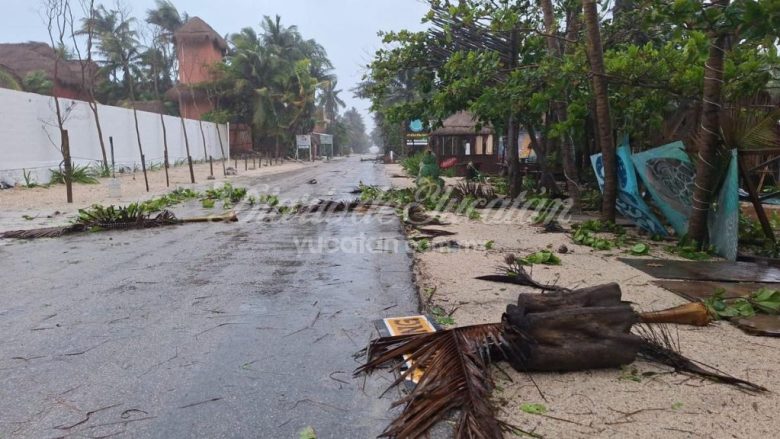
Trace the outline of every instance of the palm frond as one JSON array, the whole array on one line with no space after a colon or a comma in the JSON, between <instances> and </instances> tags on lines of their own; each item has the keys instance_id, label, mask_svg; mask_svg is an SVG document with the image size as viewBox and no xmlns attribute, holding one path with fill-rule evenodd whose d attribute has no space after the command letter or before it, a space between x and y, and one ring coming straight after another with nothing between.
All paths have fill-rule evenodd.
<instances>
[{"instance_id":1,"label":"palm frond","mask_svg":"<svg viewBox=\"0 0 780 439\"><path fill-rule=\"evenodd\" d=\"M422 371L422 376L414 390L393 405L404 405L404 410L387 428L380 437L404 438L419 438L452 410L460 410L461 414L455 430L455 438L502 438L502 425L495 419L495 409L489 400L493 386L488 367L495 359L516 359L521 362L524 354L507 343L503 336L503 324L495 323L457 328L431 333L386 337L373 341L369 348L368 362L356 370L354 374L369 373L384 365L397 362L403 355L412 366L401 372L402 362L392 368L400 373L390 387L398 385L415 372Z\"/></svg>"},{"instance_id":2,"label":"palm frond","mask_svg":"<svg viewBox=\"0 0 780 439\"><path fill-rule=\"evenodd\" d=\"M571 290L561 286L550 284L543 284L533 279L530 273L526 270L524 266L519 263L517 257L513 254L509 254L505 256L505 265L498 267L499 274L479 276L474 279L503 283L507 283L536 288L543 291L547 291L570 292Z\"/></svg>"},{"instance_id":3,"label":"palm frond","mask_svg":"<svg viewBox=\"0 0 780 439\"><path fill-rule=\"evenodd\" d=\"M639 358L671 367L677 372L698 376L717 382L734 386L750 392L767 392L766 388L757 384L731 376L711 366L691 360L680 353L679 344L665 325L643 325L634 325L635 333L644 339L638 353Z\"/></svg>"}]
</instances>

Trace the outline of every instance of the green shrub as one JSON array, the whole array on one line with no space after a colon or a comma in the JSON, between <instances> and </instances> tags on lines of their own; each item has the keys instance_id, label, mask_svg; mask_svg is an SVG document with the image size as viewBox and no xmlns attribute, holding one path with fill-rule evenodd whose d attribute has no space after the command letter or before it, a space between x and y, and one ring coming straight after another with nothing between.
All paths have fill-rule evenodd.
<instances>
[{"instance_id":1,"label":"green shrub","mask_svg":"<svg viewBox=\"0 0 780 439\"><path fill-rule=\"evenodd\" d=\"M401 161L401 165L404 170L411 176L418 176L420 168L420 163L422 160L424 154L425 153L421 152L405 158Z\"/></svg>"},{"instance_id":2,"label":"green shrub","mask_svg":"<svg viewBox=\"0 0 780 439\"><path fill-rule=\"evenodd\" d=\"M71 171L72 176L71 180L73 183L90 184L97 184L98 180L99 172L89 166L84 166L74 165ZM64 170L51 170L51 175L50 184L65 184L65 174Z\"/></svg>"}]
</instances>

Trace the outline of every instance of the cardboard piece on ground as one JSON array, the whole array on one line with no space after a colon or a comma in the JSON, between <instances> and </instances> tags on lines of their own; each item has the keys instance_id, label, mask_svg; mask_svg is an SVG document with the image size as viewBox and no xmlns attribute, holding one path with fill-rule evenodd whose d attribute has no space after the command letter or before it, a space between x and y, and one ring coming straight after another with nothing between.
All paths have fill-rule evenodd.
<instances>
[{"instance_id":1,"label":"cardboard piece on ground","mask_svg":"<svg viewBox=\"0 0 780 439\"><path fill-rule=\"evenodd\" d=\"M436 332L437 328L425 315L388 318L375 321L375 325L382 337ZM418 369L406 379L412 383L417 384L422 376L422 370ZM403 360L406 360L405 370L412 366L405 355Z\"/></svg>"}]
</instances>

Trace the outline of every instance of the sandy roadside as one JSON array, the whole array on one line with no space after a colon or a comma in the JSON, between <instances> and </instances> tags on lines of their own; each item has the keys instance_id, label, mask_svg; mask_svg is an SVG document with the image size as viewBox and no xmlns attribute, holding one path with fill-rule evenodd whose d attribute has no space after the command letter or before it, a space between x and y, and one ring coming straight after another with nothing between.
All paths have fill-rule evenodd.
<instances>
[{"instance_id":1,"label":"sandy roadside","mask_svg":"<svg viewBox=\"0 0 780 439\"><path fill-rule=\"evenodd\" d=\"M494 396L502 419L523 429L548 438L614 437L668 438L715 437L759 438L776 436L780 423L774 414L780 412L780 339L749 336L724 321L705 328L675 327L682 352L690 358L706 363L732 375L751 380L770 389L770 393L756 396L744 393L730 387L679 374L639 361L624 370L604 370L573 373L536 373L528 375L517 373L504 363L501 367L507 374L493 373L497 386ZM516 301L519 292L535 292L525 287L490 283L474 279L478 275L493 274L507 252L522 256L544 249L556 250L564 244L570 251L560 255L561 266L533 266L533 278L544 283L555 283L573 288L616 282L622 287L624 298L643 310L661 309L685 303L683 299L650 283L651 277L616 260L625 254L621 250L599 251L573 243L569 234L547 234L531 224L529 213L504 224L489 224L460 217L446 217L452 224L442 228L457 233L451 237L435 238L433 242L452 239L476 247L468 250L430 251L415 254L417 283L423 302L434 291L429 303L451 313L457 326L499 321L507 304ZM523 403L545 404L547 415L526 414L520 408ZM675 259L655 246L649 258ZM398 165L389 165L384 168L388 176L404 173ZM413 179L392 178L394 186L411 186ZM487 241L494 241L491 251L484 248Z\"/></svg>"},{"instance_id":2,"label":"sandy roadside","mask_svg":"<svg viewBox=\"0 0 780 439\"><path fill-rule=\"evenodd\" d=\"M65 185L29 188L18 186L14 188L0 191L0 231L41 227L64 224L77 213L79 209L96 203L106 205L120 205L143 200L162 195L180 187L200 190L225 181L233 181L241 178L276 174L293 170L312 165L310 163L289 161L269 166L264 162L262 167L253 168L252 161L248 162L248 170L244 170L244 162L238 161L238 175L224 177L220 163L214 162L214 180L207 180L210 171L208 163L193 165L196 183L191 183L188 165L169 168L170 187L166 187L165 174L163 169L148 172L150 191L146 191L143 173L139 172L124 174L117 174L121 189L121 197L112 197L109 188L110 179L100 179L99 184L74 184L74 204L66 203ZM228 168L234 166L234 162L227 163Z\"/></svg>"}]
</instances>

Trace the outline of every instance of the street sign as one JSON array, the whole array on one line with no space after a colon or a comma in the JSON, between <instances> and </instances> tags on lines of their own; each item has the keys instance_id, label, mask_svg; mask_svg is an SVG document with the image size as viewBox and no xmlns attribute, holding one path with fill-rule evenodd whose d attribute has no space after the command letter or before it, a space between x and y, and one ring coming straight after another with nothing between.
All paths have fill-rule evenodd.
<instances>
[{"instance_id":1,"label":"street sign","mask_svg":"<svg viewBox=\"0 0 780 439\"><path fill-rule=\"evenodd\" d=\"M310 149L312 144L310 135L296 135L296 141L298 150L299 149Z\"/></svg>"}]
</instances>

